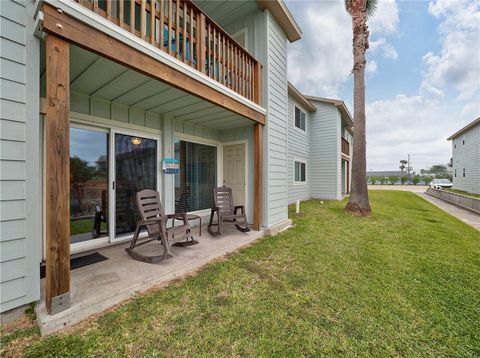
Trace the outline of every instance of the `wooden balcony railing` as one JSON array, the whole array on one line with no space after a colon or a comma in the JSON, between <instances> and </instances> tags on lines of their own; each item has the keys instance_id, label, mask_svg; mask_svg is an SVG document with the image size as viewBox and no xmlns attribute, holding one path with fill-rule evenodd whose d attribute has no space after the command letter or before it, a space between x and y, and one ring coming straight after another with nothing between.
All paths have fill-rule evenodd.
<instances>
[{"instance_id":1,"label":"wooden balcony railing","mask_svg":"<svg viewBox=\"0 0 480 358\"><path fill-rule=\"evenodd\" d=\"M348 141L342 137L341 140L341 148L342 154L344 154L348 156L350 155L350 145Z\"/></svg>"},{"instance_id":2,"label":"wooden balcony railing","mask_svg":"<svg viewBox=\"0 0 480 358\"><path fill-rule=\"evenodd\" d=\"M260 105L261 83L261 65L218 25L189 0L73 0L80 4L185 63L203 73L241 95Z\"/></svg>"}]
</instances>

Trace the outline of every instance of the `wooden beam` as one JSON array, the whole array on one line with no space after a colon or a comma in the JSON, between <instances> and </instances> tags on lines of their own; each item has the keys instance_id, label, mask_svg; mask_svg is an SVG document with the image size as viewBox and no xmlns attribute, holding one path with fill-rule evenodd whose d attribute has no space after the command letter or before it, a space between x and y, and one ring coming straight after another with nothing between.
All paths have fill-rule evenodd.
<instances>
[{"instance_id":1,"label":"wooden beam","mask_svg":"<svg viewBox=\"0 0 480 358\"><path fill-rule=\"evenodd\" d=\"M69 42L52 35L46 37L46 85L47 103L45 124L46 158L46 265L45 292L46 306L49 313L56 313L69 307L70 275L70 205L69 190L70 186L69 165L69 113L70 109L69 66Z\"/></svg>"},{"instance_id":2,"label":"wooden beam","mask_svg":"<svg viewBox=\"0 0 480 358\"><path fill-rule=\"evenodd\" d=\"M74 44L145 75L174 87L254 121L261 124L265 124L265 115L227 95L222 93L199 81L159 61L124 43L105 34L63 13L60 13L50 6L44 3L43 8L44 17L43 26L44 32L63 38Z\"/></svg>"},{"instance_id":3,"label":"wooden beam","mask_svg":"<svg viewBox=\"0 0 480 358\"><path fill-rule=\"evenodd\" d=\"M255 122L254 129L254 215L254 219L253 226L255 230L260 230L262 222L263 200L262 201L263 193L263 135L263 125Z\"/></svg>"}]
</instances>

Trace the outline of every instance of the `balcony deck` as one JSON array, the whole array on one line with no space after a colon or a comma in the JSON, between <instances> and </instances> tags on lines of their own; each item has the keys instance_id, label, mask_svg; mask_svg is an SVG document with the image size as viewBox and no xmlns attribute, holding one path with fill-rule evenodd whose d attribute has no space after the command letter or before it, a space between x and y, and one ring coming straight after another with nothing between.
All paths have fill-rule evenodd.
<instances>
[{"instance_id":1,"label":"balcony deck","mask_svg":"<svg viewBox=\"0 0 480 358\"><path fill-rule=\"evenodd\" d=\"M217 24L189 0L180 0L74 0L76 2L133 34L142 40L158 48L230 89L253 102L260 104L261 80L261 65L239 44Z\"/></svg>"}]
</instances>

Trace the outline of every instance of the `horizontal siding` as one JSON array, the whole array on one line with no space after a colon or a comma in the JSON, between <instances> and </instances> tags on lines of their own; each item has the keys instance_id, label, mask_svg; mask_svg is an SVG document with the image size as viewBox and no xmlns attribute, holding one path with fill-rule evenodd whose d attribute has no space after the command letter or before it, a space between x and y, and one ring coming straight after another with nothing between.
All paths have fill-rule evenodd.
<instances>
[{"instance_id":1,"label":"horizontal siding","mask_svg":"<svg viewBox=\"0 0 480 358\"><path fill-rule=\"evenodd\" d=\"M313 102L317 108L316 112L312 113L310 123L311 127L310 134L311 149L310 154L310 166L311 176L310 180L311 194L313 198L326 199L341 199L340 189L341 175L340 155L341 147L340 136L341 138L341 122L340 115L337 108L333 105L320 102Z\"/></svg>"},{"instance_id":2,"label":"horizontal siding","mask_svg":"<svg viewBox=\"0 0 480 358\"><path fill-rule=\"evenodd\" d=\"M27 76L26 57L27 32L26 28L27 20L27 10L24 4L8 0L0 1L0 44L1 48L0 61L0 236L0 278L1 304L0 308L2 312L18 305L30 302L39 296L39 292L32 292L35 272L29 270L28 262L33 262L33 258L28 248L28 243L32 238L28 236L27 227L27 166L30 159L27 160Z\"/></svg>"},{"instance_id":3,"label":"horizontal siding","mask_svg":"<svg viewBox=\"0 0 480 358\"><path fill-rule=\"evenodd\" d=\"M288 218L288 183L286 150L287 152L288 108L287 81L287 41L284 33L270 13L266 12L267 50L266 58L267 68L267 90L267 121L266 136L267 144L265 169L267 173L266 192L266 210L264 214L267 227L279 222Z\"/></svg>"},{"instance_id":4,"label":"horizontal siding","mask_svg":"<svg viewBox=\"0 0 480 358\"><path fill-rule=\"evenodd\" d=\"M290 96L289 95L288 104L288 144L287 155L288 159L287 163L288 181L288 199L289 205L297 200L305 200L311 197L310 188L311 171L310 166L310 113ZM295 170L294 167L294 162L298 160L306 162L306 183L294 183L294 177ZM305 122L306 130L303 131L295 127L295 107L297 107L306 114L306 118Z\"/></svg>"},{"instance_id":5,"label":"horizontal siding","mask_svg":"<svg viewBox=\"0 0 480 358\"><path fill-rule=\"evenodd\" d=\"M454 175L453 180L453 188L460 190L480 194L480 125L475 126L477 127L472 128L452 141L452 154ZM465 168L466 177L463 177L463 168ZM461 143L465 138L465 144ZM456 148L454 147L454 143L456 143ZM457 173L455 177L455 169Z\"/></svg>"}]
</instances>

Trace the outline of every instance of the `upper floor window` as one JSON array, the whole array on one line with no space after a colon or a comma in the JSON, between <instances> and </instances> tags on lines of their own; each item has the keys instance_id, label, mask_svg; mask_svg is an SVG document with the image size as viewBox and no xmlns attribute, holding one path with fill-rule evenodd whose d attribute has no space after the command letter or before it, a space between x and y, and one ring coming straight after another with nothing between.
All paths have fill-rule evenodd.
<instances>
[{"instance_id":1,"label":"upper floor window","mask_svg":"<svg viewBox=\"0 0 480 358\"><path fill-rule=\"evenodd\" d=\"M241 46L245 49L247 49L248 45L247 40L248 39L247 35L247 28L244 28L233 35L232 34L232 38Z\"/></svg>"},{"instance_id":2,"label":"upper floor window","mask_svg":"<svg viewBox=\"0 0 480 358\"><path fill-rule=\"evenodd\" d=\"M462 145L465 145L465 134L462 138Z\"/></svg>"},{"instance_id":3,"label":"upper floor window","mask_svg":"<svg viewBox=\"0 0 480 358\"><path fill-rule=\"evenodd\" d=\"M454 169L454 177L457 177L457 169Z\"/></svg>"},{"instance_id":4,"label":"upper floor window","mask_svg":"<svg viewBox=\"0 0 480 358\"><path fill-rule=\"evenodd\" d=\"M296 127L304 131L306 130L306 116L304 112L302 111L297 107L295 107L295 127Z\"/></svg>"},{"instance_id":5,"label":"upper floor window","mask_svg":"<svg viewBox=\"0 0 480 358\"><path fill-rule=\"evenodd\" d=\"M294 181L297 183L302 183L306 182L306 162L296 161L294 163L294 171L295 169L294 177Z\"/></svg>"},{"instance_id":6,"label":"upper floor window","mask_svg":"<svg viewBox=\"0 0 480 358\"><path fill-rule=\"evenodd\" d=\"M464 167L463 170L463 177L466 177L466 172Z\"/></svg>"}]
</instances>

